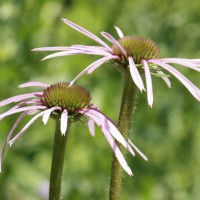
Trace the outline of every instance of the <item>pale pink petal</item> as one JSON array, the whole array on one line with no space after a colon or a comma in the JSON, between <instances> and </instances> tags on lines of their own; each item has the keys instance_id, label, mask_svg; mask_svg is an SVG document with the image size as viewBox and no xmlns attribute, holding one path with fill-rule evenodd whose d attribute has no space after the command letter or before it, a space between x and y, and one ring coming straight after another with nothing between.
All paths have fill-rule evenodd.
<instances>
[{"instance_id":1,"label":"pale pink petal","mask_svg":"<svg viewBox=\"0 0 200 200\"><path fill-rule=\"evenodd\" d=\"M128 58L129 62L129 66L131 75L133 80L140 90L140 91L145 90L143 82L141 77L133 60L132 57L130 57Z\"/></svg>"},{"instance_id":2,"label":"pale pink petal","mask_svg":"<svg viewBox=\"0 0 200 200\"><path fill-rule=\"evenodd\" d=\"M89 49L85 49L83 50L75 50L63 51L51 54L43 58L42 60L50 59L51 58L64 56L79 55L83 54L94 55L99 55L104 56L111 55L106 52L98 51L93 50L95 51L90 51Z\"/></svg>"},{"instance_id":3,"label":"pale pink petal","mask_svg":"<svg viewBox=\"0 0 200 200\"><path fill-rule=\"evenodd\" d=\"M39 110L32 110L30 111L29 112L28 110L27 115L33 115L41 111Z\"/></svg>"},{"instance_id":4,"label":"pale pink petal","mask_svg":"<svg viewBox=\"0 0 200 200\"><path fill-rule=\"evenodd\" d=\"M4 100L2 101L0 101L0 107L7 105L11 103L17 102L27 99L34 97L37 97L37 95L42 95L42 92L32 92L34 93L30 93L18 95L12 97Z\"/></svg>"},{"instance_id":5,"label":"pale pink petal","mask_svg":"<svg viewBox=\"0 0 200 200\"><path fill-rule=\"evenodd\" d=\"M160 70L156 72L158 73L157 74L161 75L161 77L170 89L171 87L171 82L167 76Z\"/></svg>"},{"instance_id":6,"label":"pale pink petal","mask_svg":"<svg viewBox=\"0 0 200 200\"><path fill-rule=\"evenodd\" d=\"M47 123L52 112L56 110L61 110L61 108L59 107L53 107L51 108L46 110L43 116L42 120L44 124L48 124Z\"/></svg>"},{"instance_id":7,"label":"pale pink petal","mask_svg":"<svg viewBox=\"0 0 200 200\"><path fill-rule=\"evenodd\" d=\"M19 88L32 87L38 86L41 87L45 87L43 88L49 87L49 84L44 83L40 82L26 82L28 83L24 83L18 86Z\"/></svg>"},{"instance_id":8,"label":"pale pink petal","mask_svg":"<svg viewBox=\"0 0 200 200\"><path fill-rule=\"evenodd\" d=\"M74 29L80 32L93 40L105 47L112 52L112 49L103 41L95 35L87 30L72 22L66 19L62 19L64 23L65 23Z\"/></svg>"},{"instance_id":9,"label":"pale pink petal","mask_svg":"<svg viewBox=\"0 0 200 200\"><path fill-rule=\"evenodd\" d=\"M185 59L183 60L187 60L193 63L198 65L199 67L200 65L200 59Z\"/></svg>"},{"instance_id":10,"label":"pale pink petal","mask_svg":"<svg viewBox=\"0 0 200 200\"><path fill-rule=\"evenodd\" d=\"M105 116L99 111L92 109L81 109L83 110L79 111L80 113L84 114L92 119L97 123L100 123L101 126L112 134L113 137L119 142L134 156L136 155L128 143L121 134L113 123Z\"/></svg>"},{"instance_id":11,"label":"pale pink petal","mask_svg":"<svg viewBox=\"0 0 200 200\"><path fill-rule=\"evenodd\" d=\"M107 61L112 59L117 57L111 56L109 57L104 57L98 60L97 60L91 64L87 67L80 73L70 82L70 86L74 84L74 82L84 74L87 73L91 73L101 65Z\"/></svg>"},{"instance_id":12,"label":"pale pink petal","mask_svg":"<svg viewBox=\"0 0 200 200\"><path fill-rule=\"evenodd\" d=\"M12 146L13 143L27 130L34 122L35 121L46 112L44 111L41 112L33 117L24 127L13 139L9 141L10 146Z\"/></svg>"},{"instance_id":13,"label":"pale pink petal","mask_svg":"<svg viewBox=\"0 0 200 200\"><path fill-rule=\"evenodd\" d=\"M124 170L125 170L131 177L133 174L124 157L117 145L111 135L106 129L102 128L102 132L103 132L106 138L114 152L116 157Z\"/></svg>"},{"instance_id":14,"label":"pale pink petal","mask_svg":"<svg viewBox=\"0 0 200 200\"><path fill-rule=\"evenodd\" d=\"M66 109L62 112L61 116L61 120L60 129L62 135L65 135L67 129L68 121L68 113Z\"/></svg>"},{"instance_id":15,"label":"pale pink petal","mask_svg":"<svg viewBox=\"0 0 200 200\"><path fill-rule=\"evenodd\" d=\"M89 119L88 122L88 127L90 132L93 137L95 136L95 128L94 121L91 119Z\"/></svg>"},{"instance_id":16,"label":"pale pink petal","mask_svg":"<svg viewBox=\"0 0 200 200\"><path fill-rule=\"evenodd\" d=\"M134 145L130 139L128 139L129 144L133 147L138 154L145 160L148 161L148 158L143 154L145 153L143 153L139 150L137 146Z\"/></svg>"},{"instance_id":17,"label":"pale pink petal","mask_svg":"<svg viewBox=\"0 0 200 200\"><path fill-rule=\"evenodd\" d=\"M117 32L119 37L122 38L124 37L124 35L121 30L121 29L116 26L115 27L115 28Z\"/></svg>"},{"instance_id":18,"label":"pale pink petal","mask_svg":"<svg viewBox=\"0 0 200 200\"><path fill-rule=\"evenodd\" d=\"M32 51L68 51L69 49L69 47L65 46L59 46L55 47L41 47L32 49Z\"/></svg>"},{"instance_id":19,"label":"pale pink petal","mask_svg":"<svg viewBox=\"0 0 200 200\"><path fill-rule=\"evenodd\" d=\"M149 106L152 107L153 103L153 93L152 80L149 67L147 62L146 60L142 60L142 63L144 67L145 76L146 80L147 96Z\"/></svg>"},{"instance_id":20,"label":"pale pink petal","mask_svg":"<svg viewBox=\"0 0 200 200\"><path fill-rule=\"evenodd\" d=\"M26 105L31 104L33 104L33 106L36 105L34 106L39 106L41 103L39 99L33 99L29 100L23 101L10 108L10 109L5 112L7 112L11 110L14 110Z\"/></svg>"},{"instance_id":21,"label":"pale pink petal","mask_svg":"<svg viewBox=\"0 0 200 200\"><path fill-rule=\"evenodd\" d=\"M80 113L84 114L94 120L95 122L101 129L106 138L114 152L119 162L123 168L129 175L133 175L132 172L127 163L119 148L118 147L109 131L105 128L104 124L102 124L101 120L98 120L98 118L96 116L85 110L84 111L80 111Z\"/></svg>"},{"instance_id":22,"label":"pale pink petal","mask_svg":"<svg viewBox=\"0 0 200 200\"><path fill-rule=\"evenodd\" d=\"M14 124L7 137L2 150L0 157L0 174L2 171L2 160L7 146L9 141L11 140L9 139L13 136L12 135L19 123L22 119L25 115L26 117L27 111L26 111L22 113L19 117Z\"/></svg>"},{"instance_id":23,"label":"pale pink petal","mask_svg":"<svg viewBox=\"0 0 200 200\"><path fill-rule=\"evenodd\" d=\"M106 62L113 59L118 59L118 56L108 56L106 57L105 57L101 59L99 59L100 63L99 61L96 65L91 66L89 70L88 69L87 73L90 74L100 66L98 65L101 65Z\"/></svg>"},{"instance_id":24,"label":"pale pink petal","mask_svg":"<svg viewBox=\"0 0 200 200\"><path fill-rule=\"evenodd\" d=\"M99 55L103 55L107 56L112 55L105 47L99 46L95 46L79 45L73 45L70 47L68 47L68 50L74 50L90 52L90 54Z\"/></svg>"},{"instance_id":25,"label":"pale pink petal","mask_svg":"<svg viewBox=\"0 0 200 200\"><path fill-rule=\"evenodd\" d=\"M126 57L127 57L127 53L126 52L119 42L108 33L104 32L101 32L102 35L109 41L113 44L115 44L119 49L123 56L124 55Z\"/></svg>"},{"instance_id":26,"label":"pale pink petal","mask_svg":"<svg viewBox=\"0 0 200 200\"><path fill-rule=\"evenodd\" d=\"M153 59L149 61L160 66L171 73L172 74L179 80L180 80L180 81L190 92L199 102L200 100L200 90L189 80L184 76L177 70L168 64L165 63L158 60L153 60Z\"/></svg>"},{"instance_id":27,"label":"pale pink petal","mask_svg":"<svg viewBox=\"0 0 200 200\"><path fill-rule=\"evenodd\" d=\"M167 63L171 63L178 64L184 66L185 66L192 69L197 71L200 72L200 68L195 64L189 60L185 60L176 58L166 58L162 59L158 59L161 61Z\"/></svg>"},{"instance_id":28,"label":"pale pink petal","mask_svg":"<svg viewBox=\"0 0 200 200\"><path fill-rule=\"evenodd\" d=\"M39 110L41 109L42 110L46 109L46 106L30 106L21 108L13 109L12 109L8 111L3 113L4 114L0 114L0 120L1 120L6 117L13 114L26 111Z\"/></svg>"},{"instance_id":29,"label":"pale pink petal","mask_svg":"<svg viewBox=\"0 0 200 200\"><path fill-rule=\"evenodd\" d=\"M111 52L108 52L108 49L104 47L100 46L94 46L80 45L72 45L71 48L86 49L88 48L92 50L102 51L103 52L107 52L110 56Z\"/></svg>"},{"instance_id":30,"label":"pale pink petal","mask_svg":"<svg viewBox=\"0 0 200 200\"><path fill-rule=\"evenodd\" d=\"M52 58L66 56L77 55L86 53L82 50L83 51L77 50L71 50L69 51L63 51L51 54L43 58L42 60L46 60Z\"/></svg>"},{"instance_id":31,"label":"pale pink petal","mask_svg":"<svg viewBox=\"0 0 200 200\"><path fill-rule=\"evenodd\" d=\"M162 58L158 60L164 61L168 60L169 62L169 60L174 61L175 60L179 60L185 62L183 61L194 64L198 66L200 66L200 59L192 59L178 58Z\"/></svg>"},{"instance_id":32,"label":"pale pink petal","mask_svg":"<svg viewBox=\"0 0 200 200\"><path fill-rule=\"evenodd\" d=\"M113 55L104 47L99 46L95 46L77 45L73 45L69 47L43 47L34 49L34 51L62 51L60 52L54 53L42 59L43 60L55 57L63 56L76 55L82 54L99 55L106 56Z\"/></svg>"}]
</instances>

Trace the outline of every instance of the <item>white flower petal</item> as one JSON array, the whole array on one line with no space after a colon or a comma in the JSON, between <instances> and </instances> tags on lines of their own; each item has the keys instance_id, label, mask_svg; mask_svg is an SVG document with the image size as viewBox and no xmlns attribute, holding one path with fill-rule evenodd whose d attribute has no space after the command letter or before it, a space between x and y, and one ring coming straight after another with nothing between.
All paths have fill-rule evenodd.
<instances>
[{"instance_id":1,"label":"white flower petal","mask_svg":"<svg viewBox=\"0 0 200 200\"><path fill-rule=\"evenodd\" d=\"M60 126L61 134L64 135L65 135L67 129L68 121L68 113L66 109L62 112L61 117L61 122Z\"/></svg>"},{"instance_id":2,"label":"white flower petal","mask_svg":"<svg viewBox=\"0 0 200 200\"><path fill-rule=\"evenodd\" d=\"M9 141L10 146L12 146L13 143L27 130L34 122L36 120L46 112L44 111L41 112L33 117L24 127L13 139Z\"/></svg>"},{"instance_id":3,"label":"white flower petal","mask_svg":"<svg viewBox=\"0 0 200 200\"><path fill-rule=\"evenodd\" d=\"M26 82L28 83L24 83L18 86L19 88L32 87L38 86L41 87L45 87L43 88L49 87L49 84L44 83L40 82Z\"/></svg>"},{"instance_id":4,"label":"white flower petal","mask_svg":"<svg viewBox=\"0 0 200 200\"><path fill-rule=\"evenodd\" d=\"M124 35L119 27L115 26L115 28L117 32L119 37L122 38L124 37Z\"/></svg>"},{"instance_id":5,"label":"white flower petal","mask_svg":"<svg viewBox=\"0 0 200 200\"><path fill-rule=\"evenodd\" d=\"M130 144L135 150L144 160L148 161L148 158L143 154L145 153L143 153L134 145L130 139L128 139L128 141Z\"/></svg>"},{"instance_id":6,"label":"white flower petal","mask_svg":"<svg viewBox=\"0 0 200 200\"><path fill-rule=\"evenodd\" d=\"M149 106L152 107L153 103L153 93L152 80L149 67L148 64L146 60L142 60L142 63L144 67L144 69L146 81L147 94L148 102Z\"/></svg>"},{"instance_id":7,"label":"white flower petal","mask_svg":"<svg viewBox=\"0 0 200 200\"><path fill-rule=\"evenodd\" d=\"M102 36L103 36L109 41L113 44L114 44L118 47L122 54L123 55L126 57L127 57L127 54L125 50L118 41L114 38L108 33L104 32L101 32Z\"/></svg>"},{"instance_id":8,"label":"white flower petal","mask_svg":"<svg viewBox=\"0 0 200 200\"><path fill-rule=\"evenodd\" d=\"M62 19L64 23L65 23L74 29L80 32L93 40L105 47L110 51L112 52L112 49L102 40L92 33L82 27L81 27L78 25L66 19Z\"/></svg>"},{"instance_id":9,"label":"white flower petal","mask_svg":"<svg viewBox=\"0 0 200 200\"><path fill-rule=\"evenodd\" d=\"M22 113L19 117L14 124L7 137L2 150L0 157L0 174L2 171L2 160L7 146L9 141L10 141L10 137L11 138L13 133L16 129L16 128L24 116L26 116L27 112L28 111L26 111Z\"/></svg>"},{"instance_id":10,"label":"white flower petal","mask_svg":"<svg viewBox=\"0 0 200 200\"><path fill-rule=\"evenodd\" d=\"M84 74L87 73L91 73L101 65L107 61L117 57L113 56L109 56L111 57L104 57L98 60L97 60L91 64L87 67L80 73L70 82L70 86L74 84L74 82Z\"/></svg>"},{"instance_id":11,"label":"white flower petal","mask_svg":"<svg viewBox=\"0 0 200 200\"><path fill-rule=\"evenodd\" d=\"M74 47L74 50L63 51L51 54L43 58L42 60L45 60L56 57L68 56L75 55L81 55L81 54L96 55L105 56L112 55L106 51L92 50L91 51L90 47L86 47L85 49L75 49Z\"/></svg>"},{"instance_id":12,"label":"white flower petal","mask_svg":"<svg viewBox=\"0 0 200 200\"><path fill-rule=\"evenodd\" d=\"M171 82L167 76L165 76L165 74L160 70L156 72L158 73L157 74L161 75L161 77L167 85L170 89L171 87Z\"/></svg>"},{"instance_id":13,"label":"white flower petal","mask_svg":"<svg viewBox=\"0 0 200 200\"><path fill-rule=\"evenodd\" d=\"M131 75L133 80L140 90L140 91L145 90L143 82L141 77L133 60L131 57L128 58L129 62L129 66Z\"/></svg>"},{"instance_id":14,"label":"white flower petal","mask_svg":"<svg viewBox=\"0 0 200 200\"><path fill-rule=\"evenodd\" d=\"M131 177L133 174L124 157L119 148L115 142L111 135L106 129L102 128L102 131L104 134L111 147L112 148L114 153L122 167Z\"/></svg>"},{"instance_id":15,"label":"white flower petal","mask_svg":"<svg viewBox=\"0 0 200 200\"><path fill-rule=\"evenodd\" d=\"M158 60L153 60L153 59L149 61L160 66L171 73L172 74L184 85L197 100L200 101L200 90L188 79L177 70L171 66L170 65Z\"/></svg>"},{"instance_id":16,"label":"white flower petal","mask_svg":"<svg viewBox=\"0 0 200 200\"><path fill-rule=\"evenodd\" d=\"M84 114L94 120L95 122L101 129L106 138L114 152L118 160L123 168L130 176L133 175L132 172L127 163L119 148L118 147L109 131L107 130L101 120L97 117L91 113L90 112L89 110L83 109L83 111L78 111L83 114ZM127 149L129 149L128 147Z\"/></svg>"},{"instance_id":17,"label":"white flower petal","mask_svg":"<svg viewBox=\"0 0 200 200\"><path fill-rule=\"evenodd\" d=\"M189 60L187 60L176 58L165 58L163 59L158 59L166 63L171 63L178 64L184 66L185 66L192 69L197 71L200 72L200 68L197 64L193 64L195 63Z\"/></svg>"},{"instance_id":18,"label":"white flower petal","mask_svg":"<svg viewBox=\"0 0 200 200\"><path fill-rule=\"evenodd\" d=\"M46 125L52 112L56 110L61 110L61 108L59 107L53 107L51 108L46 110L43 116L42 120L45 125Z\"/></svg>"},{"instance_id":19,"label":"white flower petal","mask_svg":"<svg viewBox=\"0 0 200 200\"><path fill-rule=\"evenodd\" d=\"M94 121L91 119L89 119L88 122L88 127L90 132L93 137L95 136L95 128Z\"/></svg>"},{"instance_id":20,"label":"white flower petal","mask_svg":"<svg viewBox=\"0 0 200 200\"><path fill-rule=\"evenodd\" d=\"M32 51L68 51L69 49L69 47L65 46L59 46L55 47L41 47L32 49Z\"/></svg>"},{"instance_id":21,"label":"white flower petal","mask_svg":"<svg viewBox=\"0 0 200 200\"><path fill-rule=\"evenodd\" d=\"M46 109L46 106L29 106L27 107L20 108L14 109L10 109L9 111L5 112L2 114L0 114L0 120L1 120L6 117L13 114L25 111L27 111L38 110L43 109L41 110Z\"/></svg>"},{"instance_id":22,"label":"white flower petal","mask_svg":"<svg viewBox=\"0 0 200 200\"><path fill-rule=\"evenodd\" d=\"M89 117L95 121L96 123L101 125L101 127L105 129L119 142L134 156L135 156L135 154L133 150L128 143L124 138L120 132L118 130L114 124L105 116L99 111L98 111L94 109L83 109L80 111L79 112Z\"/></svg>"},{"instance_id":23,"label":"white flower petal","mask_svg":"<svg viewBox=\"0 0 200 200\"><path fill-rule=\"evenodd\" d=\"M0 107L7 105L11 103L22 101L30 98L36 97L38 95L42 95L42 92L32 92L34 93L30 93L18 95L11 97L2 101L0 101Z\"/></svg>"}]
</instances>

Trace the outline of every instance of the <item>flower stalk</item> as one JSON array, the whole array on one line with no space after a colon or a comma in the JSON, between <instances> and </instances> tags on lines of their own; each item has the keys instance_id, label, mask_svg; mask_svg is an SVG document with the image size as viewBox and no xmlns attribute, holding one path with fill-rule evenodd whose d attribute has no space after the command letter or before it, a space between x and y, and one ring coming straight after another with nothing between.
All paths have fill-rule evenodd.
<instances>
[{"instance_id":1,"label":"flower stalk","mask_svg":"<svg viewBox=\"0 0 200 200\"><path fill-rule=\"evenodd\" d=\"M121 133L126 140L128 140L131 127L132 118L134 110L134 107L136 95L136 86L132 80L132 78L129 72L125 70L124 75L124 79L123 92L121 101L121 105L118 122L118 128ZM123 170L115 155L113 154L112 164L111 171L110 187L109 196L109 200L118 200L121 198L121 194L122 176ZM121 151L124 156L125 156L126 150L122 145L118 144Z\"/></svg>"},{"instance_id":2,"label":"flower stalk","mask_svg":"<svg viewBox=\"0 0 200 200\"><path fill-rule=\"evenodd\" d=\"M70 127L70 122L69 120L68 125L67 132L63 135L60 130L60 123L59 119L56 119L56 128L54 138L53 150L52 155L52 161L51 170L50 181L49 196L49 200L60 200L61 198L61 194L62 176L63 166L64 162L66 145Z\"/></svg>"}]
</instances>

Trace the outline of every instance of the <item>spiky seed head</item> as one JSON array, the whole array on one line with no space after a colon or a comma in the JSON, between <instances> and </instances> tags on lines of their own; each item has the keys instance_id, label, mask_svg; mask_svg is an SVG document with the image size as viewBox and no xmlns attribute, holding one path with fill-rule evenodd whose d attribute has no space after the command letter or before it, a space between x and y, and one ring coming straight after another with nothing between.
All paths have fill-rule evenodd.
<instances>
[{"instance_id":1,"label":"spiky seed head","mask_svg":"<svg viewBox=\"0 0 200 200\"><path fill-rule=\"evenodd\" d=\"M61 82L63 83L57 83L50 86L46 88L43 92L43 98L42 100L44 105L45 105L49 108L57 106L58 106L63 109L61 110L67 109L69 115L74 114L74 113L76 110L88 107L90 103L91 97L88 91L82 87L77 85L73 85L69 87L69 83Z\"/></svg>"},{"instance_id":2,"label":"spiky seed head","mask_svg":"<svg viewBox=\"0 0 200 200\"><path fill-rule=\"evenodd\" d=\"M141 64L141 60L143 59L146 60L158 58L159 52L157 45L151 40L141 36L128 36L121 38L118 40L121 45L125 50L127 54L129 57L131 56L136 64ZM116 45L113 45L112 48L113 52L124 60L126 60L126 58L123 58L123 55L121 55L121 51L119 49Z\"/></svg>"}]
</instances>

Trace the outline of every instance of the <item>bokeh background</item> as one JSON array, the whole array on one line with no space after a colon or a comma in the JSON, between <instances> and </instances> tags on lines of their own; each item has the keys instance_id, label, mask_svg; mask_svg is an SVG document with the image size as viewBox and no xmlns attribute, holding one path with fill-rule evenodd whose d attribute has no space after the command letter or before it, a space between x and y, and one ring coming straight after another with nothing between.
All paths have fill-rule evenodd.
<instances>
[{"instance_id":1,"label":"bokeh background","mask_svg":"<svg viewBox=\"0 0 200 200\"><path fill-rule=\"evenodd\" d=\"M107 31L117 37L114 28L114 24L120 27L126 35L140 35L150 38L156 42L160 49L160 57L200 58L200 1L174 0L163 1L159 0L109 0L56 0L27 1L13 0L2 0L0 6L0 100L30 91L26 89L17 89L18 84L28 81L42 81L50 84L61 81L69 81L88 65L98 57L92 56L77 56L56 58L45 61L40 61L48 52L31 52L32 48L46 46L60 46L76 44L95 44L94 42L62 23L61 18L67 18L79 24L99 36L101 31ZM153 81L154 93L154 104L152 109L147 106L146 93L138 93L136 110L130 137L135 144L148 156L150 161L146 162L139 156L133 157L127 154L127 159L134 173L134 178L124 174L122 200L197 200L200 196L200 105L179 81L172 77L172 89L168 89L162 80L155 77ZM7 149L3 164L3 172L0 176L0 200L44 200L47 190L50 171L52 144L55 124L51 119L45 127L39 119L12 147ZM64 170L63 183L63 199L78 200L104 200L108 199L111 160L112 152L106 140L98 128L95 138L91 137L86 126L80 122L72 125L67 148ZM122 75L112 67L106 64L90 75L86 75L76 82L87 88L93 97L93 102L106 114L116 122L118 114L122 89ZM0 124L0 147L1 149L8 133L18 115L4 119ZM192 80L200 88L200 75L196 72L176 65L179 70ZM29 119L25 119L20 125L18 130L24 126ZM0 112L6 110L1 108Z\"/></svg>"}]
</instances>

